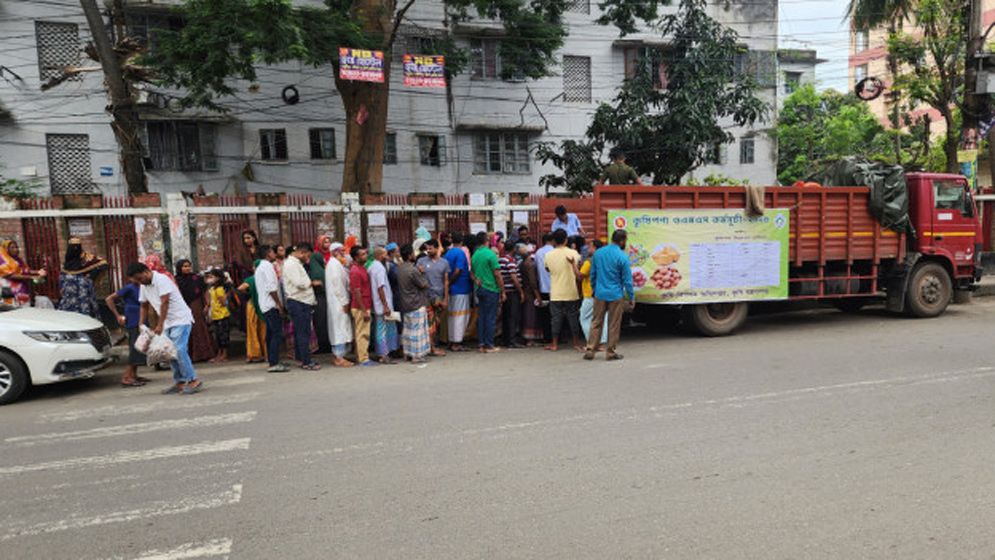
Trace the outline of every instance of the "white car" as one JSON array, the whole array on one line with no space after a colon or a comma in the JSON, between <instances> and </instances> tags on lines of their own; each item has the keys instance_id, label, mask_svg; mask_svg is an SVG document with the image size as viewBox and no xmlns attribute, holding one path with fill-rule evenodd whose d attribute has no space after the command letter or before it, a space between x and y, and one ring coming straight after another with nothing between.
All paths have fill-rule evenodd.
<instances>
[{"instance_id":1,"label":"white car","mask_svg":"<svg viewBox=\"0 0 995 560\"><path fill-rule=\"evenodd\" d=\"M0 304L0 405L8 404L18 399L27 387L55 383L68 380L93 377L96 371L107 365L111 360L111 341L109 331L98 321L82 314L35 308L16 308Z\"/></svg>"}]
</instances>

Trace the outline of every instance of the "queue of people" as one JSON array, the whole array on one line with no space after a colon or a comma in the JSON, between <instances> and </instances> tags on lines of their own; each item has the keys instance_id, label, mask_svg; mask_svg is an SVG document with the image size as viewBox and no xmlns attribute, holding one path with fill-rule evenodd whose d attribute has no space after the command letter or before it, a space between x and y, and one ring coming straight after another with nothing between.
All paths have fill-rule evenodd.
<instances>
[{"instance_id":1,"label":"queue of people","mask_svg":"<svg viewBox=\"0 0 995 560\"><path fill-rule=\"evenodd\" d=\"M322 368L316 356L329 353L331 365L338 368L386 366L402 359L415 363L469 350L471 339L480 353L541 346L552 353L567 345L592 360L602 350L609 361L623 358L617 351L622 315L635 299L624 231L617 231L608 245L597 241L590 247L576 217L560 206L552 230L535 242L526 226L520 227L506 240L502 234L450 232L433 239L422 230L413 244L366 248L351 237L340 243L321 235L314 245L302 242L288 247L261 244L253 231L243 232L242 245L226 266L197 273L189 259L179 260L172 275L155 255L129 265L125 273L130 283L104 300L128 335L130 351L121 386L138 388L149 381L136 373L146 358L134 349L142 324L169 338L179 351L171 365L174 380L165 393L194 394L204 388L193 363L228 361L233 328L245 332L245 361L264 364L269 373L282 373L295 366L312 372ZM78 239L70 239L60 278L60 309L97 316L94 279L108 266L105 260L83 251ZM14 242L0 243L0 275L16 297L28 290L22 285L44 280L47 271L27 268Z\"/></svg>"}]
</instances>

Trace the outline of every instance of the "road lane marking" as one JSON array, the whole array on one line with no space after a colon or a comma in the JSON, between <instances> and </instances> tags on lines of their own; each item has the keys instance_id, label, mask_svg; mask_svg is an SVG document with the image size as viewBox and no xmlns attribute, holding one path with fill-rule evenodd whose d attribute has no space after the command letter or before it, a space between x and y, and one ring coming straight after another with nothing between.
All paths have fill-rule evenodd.
<instances>
[{"instance_id":1,"label":"road lane marking","mask_svg":"<svg viewBox=\"0 0 995 560\"><path fill-rule=\"evenodd\" d=\"M4 467L0 468L0 476L21 474L23 473L84 467L103 467L111 465L155 460L169 458L194 456L203 454L242 450L248 450L252 438L240 438L229 440L210 442L203 442L191 445L162 447L137 451L124 451L106 455L81 457L71 459L26 465Z\"/></svg>"},{"instance_id":2,"label":"road lane marking","mask_svg":"<svg viewBox=\"0 0 995 560\"><path fill-rule=\"evenodd\" d=\"M184 560L222 556L227 557L231 552L233 544L233 539L216 539L198 543L187 543L169 550L149 550L136 557L129 557L133 560ZM126 560L126 556L114 556L104 560Z\"/></svg>"},{"instance_id":3,"label":"road lane marking","mask_svg":"<svg viewBox=\"0 0 995 560\"><path fill-rule=\"evenodd\" d=\"M91 418L120 416L135 414L144 414L162 410L175 410L244 403L253 400L262 394L258 392L247 392L233 395L218 396L200 395L190 398L178 398L173 395L154 402L125 405L112 405L90 409L63 411L40 415L41 422L65 422L76 421Z\"/></svg>"},{"instance_id":4,"label":"road lane marking","mask_svg":"<svg viewBox=\"0 0 995 560\"><path fill-rule=\"evenodd\" d=\"M22 446L31 446L46 443L76 441L129 435L169 430L218 426L250 422L255 418L257 411L204 416L199 417L140 423L67 432L11 437L3 440L7 443Z\"/></svg>"},{"instance_id":5,"label":"road lane marking","mask_svg":"<svg viewBox=\"0 0 995 560\"><path fill-rule=\"evenodd\" d=\"M154 502L151 506L116 512L90 517L75 515L63 520L32 525L22 528L14 528L9 530L0 537L0 543L19 537L34 536L109 524L128 522L171 515L183 514L199 510L212 509L240 503L242 495L242 484L235 484L229 489L202 497L189 497L170 502L164 501ZM176 558L187 558L180 556Z\"/></svg>"}]
</instances>

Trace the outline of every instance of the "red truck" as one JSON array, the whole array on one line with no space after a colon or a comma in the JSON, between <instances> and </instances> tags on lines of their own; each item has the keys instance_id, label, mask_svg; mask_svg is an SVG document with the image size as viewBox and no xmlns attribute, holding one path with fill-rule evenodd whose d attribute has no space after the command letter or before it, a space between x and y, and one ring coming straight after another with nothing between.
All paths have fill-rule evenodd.
<instances>
[{"instance_id":1,"label":"red truck","mask_svg":"<svg viewBox=\"0 0 995 560\"><path fill-rule=\"evenodd\" d=\"M870 191L869 187L769 187L764 190L764 202L767 209L790 209L787 300L811 300L831 302L843 310L855 310L875 299L884 299L888 309L918 317L934 317L943 313L958 291L969 292L981 277L982 225L967 181L963 176L931 173L911 173L906 176L913 236L884 229L872 215L869 207ZM611 210L746 209L747 191L740 187L598 186L593 197L574 199L543 198L540 207L543 226L553 223L555 206L564 205L579 217L588 235L605 240L610 233L609 214ZM731 335L747 318L749 301L725 302L681 305L685 323L701 334L713 336Z\"/></svg>"}]
</instances>

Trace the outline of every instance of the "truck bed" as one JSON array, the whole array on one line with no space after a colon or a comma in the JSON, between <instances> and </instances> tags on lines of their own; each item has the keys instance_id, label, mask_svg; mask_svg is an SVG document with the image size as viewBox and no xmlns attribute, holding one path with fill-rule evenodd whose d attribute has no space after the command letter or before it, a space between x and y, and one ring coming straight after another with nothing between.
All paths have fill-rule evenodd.
<instances>
[{"instance_id":1,"label":"truck bed","mask_svg":"<svg viewBox=\"0 0 995 560\"><path fill-rule=\"evenodd\" d=\"M871 214L868 205L870 189L866 187L766 187L765 192L765 208L790 208L790 244L789 257L791 266L822 265L831 262L850 264L860 260L877 266L882 260L902 259L905 255L905 235L884 229ZM564 204L569 211L577 214L589 235L603 239L608 236L608 211L614 209L646 209L745 208L746 192L745 187L671 187L649 186L604 186L596 188L593 197L574 199L543 198L541 205L542 223L545 229L553 222L555 206Z\"/></svg>"}]
</instances>

